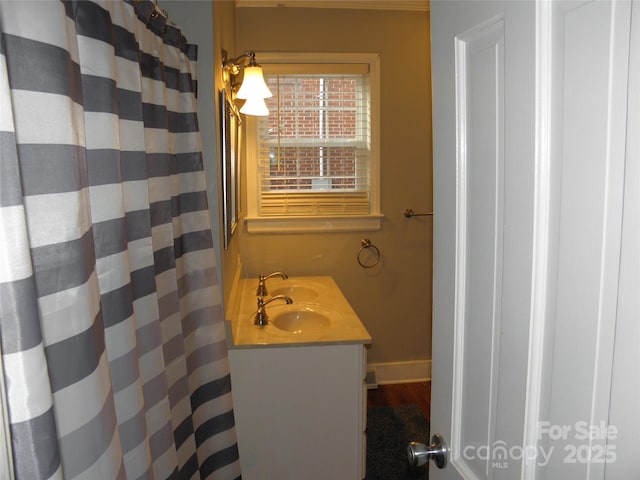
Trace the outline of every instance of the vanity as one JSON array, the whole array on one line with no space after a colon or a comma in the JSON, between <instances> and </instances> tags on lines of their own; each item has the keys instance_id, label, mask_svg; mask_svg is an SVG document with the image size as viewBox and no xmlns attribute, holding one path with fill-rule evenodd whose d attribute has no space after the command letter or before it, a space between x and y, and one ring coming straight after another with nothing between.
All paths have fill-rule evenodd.
<instances>
[{"instance_id":1,"label":"vanity","mask_svg":"<svg viewBox=\"0 0 640 480\"><path fill-rule=\"evenodd\" d=\"M227 316L232 390L242 474L244 480L287 479L324 480L328 479L359 480L365 477L366 453L366 347L372 339L331 276L321 277L274 278L267 280L265 302L274 296L285 295L294 301L288 305L281 297L264 305L269 322L263 327L254 325L257 309L256 278L236 279Z\"/></svg>"}]
</instances>

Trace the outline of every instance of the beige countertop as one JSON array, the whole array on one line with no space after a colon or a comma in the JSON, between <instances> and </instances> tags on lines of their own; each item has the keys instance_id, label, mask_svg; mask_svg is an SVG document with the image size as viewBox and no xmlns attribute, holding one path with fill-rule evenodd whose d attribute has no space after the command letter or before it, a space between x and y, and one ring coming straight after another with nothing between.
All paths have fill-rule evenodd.
<instances>
[{"instance_id":1,"label":"beige countertop","mask_svg":"<svg viewBox=\"0 0 640 480\"><path fill-rule=\"evenodd\" d=\"M258 282L256 278L239 278L235 283L231 297L231 303L227 316L227 327L231 332L229 348L238 348L274 346L292 346L354 343L371 344L371 337L355 312L332 277L328 276L299 276L284 280L278 277L269 279L266 284L268 291L265 301L278 294L285 294L294 301L288 306L283 300L277 299L265 306L270 323L263 327L254 324L257 307L256 289ZM278 327L285 316L294 317L301 311L320 317L324 321L317 324L310 323L308 327L284 329ZM323 319L329 319L328 325Z\"/></svg>"}]
</instances>

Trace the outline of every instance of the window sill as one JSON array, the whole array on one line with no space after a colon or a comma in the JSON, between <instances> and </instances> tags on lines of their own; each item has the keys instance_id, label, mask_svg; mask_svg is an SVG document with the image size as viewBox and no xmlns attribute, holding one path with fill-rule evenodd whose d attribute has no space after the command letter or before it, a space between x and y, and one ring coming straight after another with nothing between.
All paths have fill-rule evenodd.
<instances>
[{"instance_id":1,"label":"window sill","mask_svg":"<svg viewBox=\"0 0 640 480\"><path fill-rule=\"evenodd\" d=\"M383 215L368 215L366 216L338 216L316 217L301 216L299 217L244 217L246 224L248 233L304 233L343 232L372 231L380 230Z\"/></svg>"}]
</instances>

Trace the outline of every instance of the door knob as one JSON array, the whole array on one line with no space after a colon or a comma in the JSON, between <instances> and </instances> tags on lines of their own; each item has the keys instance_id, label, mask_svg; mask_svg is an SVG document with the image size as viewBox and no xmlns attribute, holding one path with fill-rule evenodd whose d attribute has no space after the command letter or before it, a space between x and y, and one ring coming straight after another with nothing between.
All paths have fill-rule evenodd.
<instances>
[{"instance_id":1,"label":"door knob","mask_svg":"<svg viewBox=\"0 0 640 480\"><path fill-rule=\"evenodd\" d=\"M410 442L407 449L409 464L414 467L423 465L427 463L429 459L433 460L436 465L439 469L443 469L447 465L448 448L444 439L438 432L432 436L430 445L414 442Z\"/></svg>"}]
</instances>

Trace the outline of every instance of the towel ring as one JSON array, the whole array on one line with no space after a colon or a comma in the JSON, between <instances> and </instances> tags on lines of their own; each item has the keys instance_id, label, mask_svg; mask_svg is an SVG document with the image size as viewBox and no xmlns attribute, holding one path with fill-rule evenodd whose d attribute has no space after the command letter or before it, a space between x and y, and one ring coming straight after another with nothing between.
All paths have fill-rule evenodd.
<instances>
[{"instance_id":1,"label":"towel ring","mask_svg":"<svg viewBox=\"0 0 640 480\"><path fill-rule=\"evenodd\" d=\"M373 268L379 263L380 259L380 251L376 246L372 244L370 240L365 238L360 242L361 246L358 252L357 256L357 260L359 265L364 268ZM362 261L361 256L363 251L372 248L375 252L375 259L372 263L366 264Z\"/></svg>"}]
</instances>

